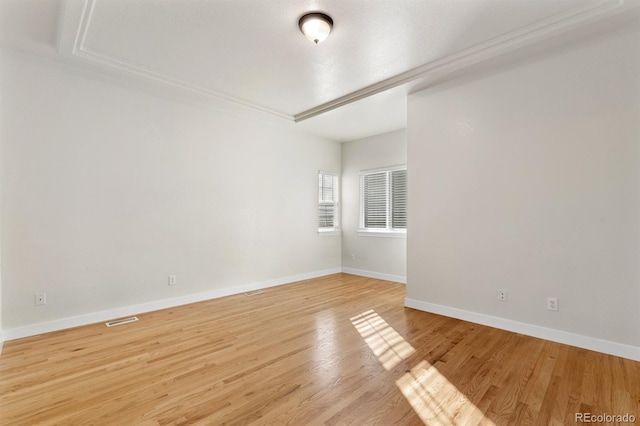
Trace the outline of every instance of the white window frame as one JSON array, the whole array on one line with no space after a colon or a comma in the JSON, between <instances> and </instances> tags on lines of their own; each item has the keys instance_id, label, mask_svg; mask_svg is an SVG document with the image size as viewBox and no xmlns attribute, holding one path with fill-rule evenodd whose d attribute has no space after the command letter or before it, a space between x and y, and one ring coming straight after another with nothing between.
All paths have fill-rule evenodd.
<instances>
[{"instance_id":1,"label":"white window frame","mask_svg":"<svg viewBox=\"0 0 640 426\"><path fill-rule=\"evenodd\" d=\"M392 199L390 177L392 172L402 170L407 170L406 164L395 166L375 169L365 170L359 173L360 214L358 236L364 236L402 238L406 238L406 228L392 228ZM375 174L382 174L386 174L386 179L385 188L386 192L385 196L386 200L386 228L365 228L365 205L364 182L365 176Z\"/></svg>"},{"instance_id":2,"label":"white window frame","mask_svg":"<svg viewBox=\"0 0 640 426\"><path fill-rule=\"evenodd\" d=\"M339 235L341 233L340 222L340 177L337 173L321 171L318 171L318 194L317 201L318 199L317 219L318 229L317 231L319 236ZM320 210L322 205L327 206L332 206L334 210L334 219L332 227L320 227ZM326 176L331 176L333 179L333 200L326 200L322 198L323 196L321 189L321 180Z\"/></svg>"}]
</instances>

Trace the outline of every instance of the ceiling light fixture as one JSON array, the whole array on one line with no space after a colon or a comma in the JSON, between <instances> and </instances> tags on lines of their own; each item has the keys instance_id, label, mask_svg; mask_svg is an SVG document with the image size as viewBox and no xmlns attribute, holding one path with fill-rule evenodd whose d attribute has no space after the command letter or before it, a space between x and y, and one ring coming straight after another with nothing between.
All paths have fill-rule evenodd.
<instances>
[{"instance_id":1,"label":"ceiling light fixture","mask_svg":"<svg viewBox=\"0 0 640 426\"><path fill-rule=\"evenodd\" d=\"M316 44L326 39L331 31L333 26L333 19L327 15L322 13L315 12L313 13L309 13L302 16L299 21L299 27L302 32L308 39Z\"/></svg>"}]
</instances>

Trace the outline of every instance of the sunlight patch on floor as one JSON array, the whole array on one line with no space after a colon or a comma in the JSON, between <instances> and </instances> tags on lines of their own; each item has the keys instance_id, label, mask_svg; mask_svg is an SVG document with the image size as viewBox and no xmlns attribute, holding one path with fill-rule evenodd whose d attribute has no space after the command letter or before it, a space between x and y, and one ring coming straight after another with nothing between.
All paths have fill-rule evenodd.
<instances>
[{"instance_id":1,"label":"sunlight patch on floor","mask_svg":"<svg viewBox=\"0 0 640 426\"><path fill-rule=\"evenodd\" d=\"M386 370L390 370L396 366L405 359L415 352L414 348L383 319L373 310L369 310L349 319Z\"/></svg>"},{"instance_id":2,"label":"sunlight patch on floor","mask_svg":"<svg viewBox=\"0 0 640 426\"><path fill-rule=\"evenodd\" d=\"M443 375L436 368L424 360L395 382L407 400L424 423L430 425L478 424L495 426L494 422L484 416L483 412L479 409Z\"/></svg>"}]
</instances>

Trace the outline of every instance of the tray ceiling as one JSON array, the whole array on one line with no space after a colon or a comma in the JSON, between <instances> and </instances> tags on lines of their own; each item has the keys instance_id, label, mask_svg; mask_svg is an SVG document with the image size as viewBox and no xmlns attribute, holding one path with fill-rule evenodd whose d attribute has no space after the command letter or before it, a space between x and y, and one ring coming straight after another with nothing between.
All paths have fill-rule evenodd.
<instances>
[{"instance_id":1,"label":"tray ceiling","mask_svg":"<svg viewBox=\"0 0 640 426\"><path fill-rule=\"evenodd\" d=\"M67 0L61 3L57 31L58 52L65 58L152 84L159 83L233 107L255 110L292 122L312 119L317 129L332 127L337 130L324 135L341 140L401 127L405 119L404 104L408 91L438 77L591 23L638 5L638 0L476 0L472 1L432 0L277 0ZM329 38L319 45L311 44L297 28L298 17L310 11L321 11L333 17L335 27ZM28 31L6 19L13 34ZM26 1L40 10L44 2ZM392 107L395 111L385 114L378 109ZM306 128L314 128L313 123L305 123ZM357 126L366 126L367 130L357 130Z\"/></svg>"}]
</instances>

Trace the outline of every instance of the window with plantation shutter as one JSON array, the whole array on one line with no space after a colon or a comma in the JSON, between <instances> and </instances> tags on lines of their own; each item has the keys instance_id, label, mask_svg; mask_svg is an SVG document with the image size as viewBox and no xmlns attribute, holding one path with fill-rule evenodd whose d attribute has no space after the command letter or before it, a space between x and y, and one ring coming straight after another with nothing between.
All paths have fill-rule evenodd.
<instances>
[{"instance_id":1,"label":"window with plantation shutter","mask_svg":"<svg viewBox=\"0 0 640 426\"><path fill-rule=\"evenodd\" d=\"M400 236L406 233L407 223L407 176L406 165L387 168L360 172L360 234L392 236L394 234Z\"/></svg>"},{"instance_id":2,"label":"window with plantation shutter","mask_svg":"<svg viewBox=\"0 0 640 426\"><path fill-rule=\"evenodd\" d=\"M362 189L364 201L363 222L363 228L387 228L388 205L387 201L388 197L387 177L387 173L371 173L362 175Z\"/></svg>"},{"instance_id":3,"label":"window with plantation shutter","mask_svg":"<svg viewBox=\"0 0 640 426\"><path fill-rule=\"evenodd\" d=\"M391 229L407 229L407 171L404 169L390 172L391 184Z\"/></svg>"},{"instance_id":4,"label":"window with plantation shutter","mask_svg":"<svg viewBox=\"0 0 640 426\"><path fill-rule=\"evenodd\" d=\"M339 180L337 174L322 172L318 172L318 232L322 234L336 233L340 231L339 224Z\"/></svg>"}]
</instances>

